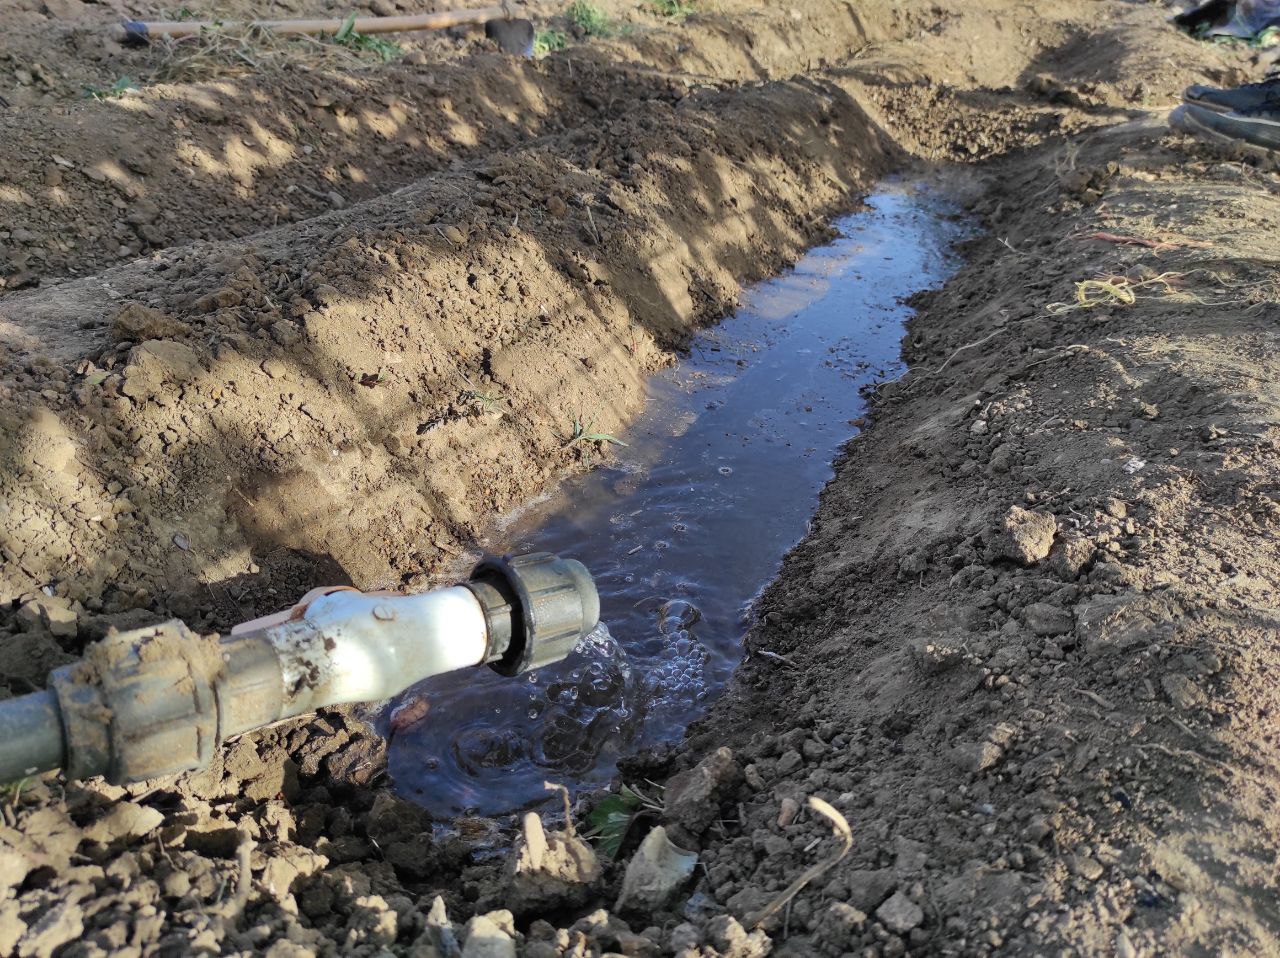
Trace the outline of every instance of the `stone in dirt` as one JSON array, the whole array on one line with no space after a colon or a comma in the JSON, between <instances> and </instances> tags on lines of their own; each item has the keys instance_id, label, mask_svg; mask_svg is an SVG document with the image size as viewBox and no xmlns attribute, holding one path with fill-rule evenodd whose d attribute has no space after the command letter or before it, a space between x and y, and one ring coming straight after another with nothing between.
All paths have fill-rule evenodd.
<instances>
[{"instance_id":1,"label":"stone in dirt","mask_svg":"<svg viewBox=\"0 0 1280 958\"><path fill-rule=\"evenodd\" d=\"M897 891L876 910L876 918L895 934L906 934L921 924L924 917L923 910L902 891Z\"/></svg>"},{"instance_id":2,"label":"stone in dirt","mask_svg":"<svg viewBox=\"0 0 1280 958\"><path fill-rule=\"evenodd\" d=\"M461 948L448 915L443 898L437 894L425 919L425 927L422 933L414 943L411 953L419 958L460 958Z\"/></svg>"},{"instance_id":3,"label":"stone in dirt","mask_svg":"<svg viewBox=\"0 0 1280 958\"><path fill-rule=\"evenodd\" d=\"M524 817L522 832L517 838L508 861L503 901L517 915L541 911L580 907L586 902L601 874L601 867L593 850L585 841L566 831L558 831L547 834L537 813L531 812Z\"/></svg>"},{"instance_id":4,"label":"stone in dirt","mask_svg":"<svg viewBox=\"0 0 1280 958\"><path fill-rule=\"evenodd\" d=\"M658 825L653 828L642 842L627 867L615 909L621 911L625 906L637 910L656 910L665 906L680 888L687 884L699 859L696 853L680 848L671 841L664 826Z\"/></svg>"},{"instance_id":5,"label":"stone in dirt","mask_svg":"<svg viewBox=\"0 0 1280 958\"><path fill-rule=\"evenodd\" d=\"M820 938L836 951L842 953L849 950L860 938L868 916L864 912L845 902L833 902L827 909L819 933Z\"/></svg>"},{"instance_id":6,"label":"stone in dirt","mask_svg":"<svg viewBox=\"0 0 1280 958\"><path fill-rule=\"evenodd\" d=\"M1010 508L1002 518L993 543L994 558L1004 558L1025 566L1032 565L1046 558L1050 553L1056 532L1056 521L1052 515L1037 511L1027 510L1015 505Z\"/></svg>"},{"instance_id":7,"label":"stone in dirt","mask_svg":"<svg viewBox=\"0 0 1280 958\"><path fill-rule=\"evenodd\" d=\"M667 785L663 818L669 823L679 825L696 836L706 830L718 817L720 803L743 781L743 773L735 760L731 748L721 747L707 756L693 768L678 774Z\"/></svg>"},{"instance_id":8,"label":"stone in dirt","mask_svg":"<svg viewBox=\"0 0 1280 958\"><path fill-rule=\"evenodd\" d=\"M846 880L848 887L847 902L862 912L871 912L886 899L895 888L897 881L892 868L869 870L856 870L848 874Z\"/></svg>"},{"instance_id":9,"label":"stone in dirt","mask_svg":"<svg viewBox=\"0 0 1280 958\"><path fill-rule=\"evenodd\" d=\"M944 673L958 666L964 661L965 636L948 634L939 636L917 636L912 639L908 647L912 659L918 668L927 675L936 675Z\"/></svg>"},{"instance_id":10,"label":"stone in dirt","mask_svg":"<svg viewBox=\"0 0 1280 958\"><path fill-rule=\"evenodd\" d=\"M133 399L144 400L157 395L166 383L182 385L197 377L201 370L198 355L187 345L169 340L148 340L131 350L128 364L123 371L124 383L121 387L121 392Z\"/></svg>"}]
</instances>

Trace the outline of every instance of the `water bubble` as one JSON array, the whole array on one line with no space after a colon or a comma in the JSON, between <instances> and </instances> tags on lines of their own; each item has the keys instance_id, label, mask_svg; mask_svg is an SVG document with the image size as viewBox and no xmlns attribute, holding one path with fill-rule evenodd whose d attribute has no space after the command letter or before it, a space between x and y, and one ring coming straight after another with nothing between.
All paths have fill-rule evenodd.
<instances>
[{"instance_id":1,"label":"water bubble","mask_svg":"<svg viewBox=\"0 0 1280 958\"><path fill-rule=\"evenodd\" d=\"M733 471L732 467L726 466L720 466L717 471L720 475L724 476L728 476L732 475Z\"/></svg>"}]
</instances>

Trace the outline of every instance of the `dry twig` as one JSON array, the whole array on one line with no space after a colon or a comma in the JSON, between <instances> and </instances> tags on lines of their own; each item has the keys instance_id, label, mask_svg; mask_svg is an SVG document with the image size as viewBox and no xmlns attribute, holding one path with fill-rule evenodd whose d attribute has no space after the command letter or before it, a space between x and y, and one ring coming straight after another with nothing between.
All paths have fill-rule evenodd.
<instances>
[{"instance_id":1,"label":"dry twig","mask_svg":"<svg viewBox=\"0 0 1280 958\"><path fill-rule=\"evenodd\" d=\"M770 917L786 905L807 885L827 872L845 858L851 850L853 842L851 828L843 815L826 801L811 795L807 801L807 806L827 818L832 825L835 836L843 840L843 848L834 856L809 868L756 916L748 922L752 928L757 928Z\"/></svg>"}]
</instances>

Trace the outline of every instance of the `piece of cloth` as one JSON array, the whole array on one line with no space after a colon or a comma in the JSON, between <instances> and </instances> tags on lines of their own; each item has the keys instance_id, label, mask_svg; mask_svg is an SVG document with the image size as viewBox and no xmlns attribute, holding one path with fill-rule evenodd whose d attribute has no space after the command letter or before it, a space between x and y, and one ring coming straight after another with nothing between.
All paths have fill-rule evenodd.
<instances>
[{"instance_id":1,"label":"piece of cloth","mask_svg":"<svg viewBox=\"0 0 1280 958\"><path fill-rule=\"evenodd\" d=\"M1205 38L1226 37L1248 40L1257 40L1270 30L1280 30L1280 0L1209 0L1192 9L1175 17L1174 21L1179 27L1196 36Z\"/></svg>"}]
</instances>

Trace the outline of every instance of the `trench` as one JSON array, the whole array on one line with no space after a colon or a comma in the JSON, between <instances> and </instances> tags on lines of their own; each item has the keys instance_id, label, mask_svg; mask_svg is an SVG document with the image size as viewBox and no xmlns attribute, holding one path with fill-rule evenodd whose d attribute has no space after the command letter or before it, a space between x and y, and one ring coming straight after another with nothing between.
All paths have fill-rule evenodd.
<instances>
[{"instance_id":1,"label":"trench","mask_svg":"<svg viewBox=\"0 0 1280 958\"><path fill-rule=\"evenodd\" d=\"M968 228L949 203L921 184L887 182L868 198L865 209L837 220L838 239L809 253L788 273L752 287L733 316L697 335L684 362L651 378L647 406L598 467L502 519L484 546L494 552L548 551L582 560L597 579L603 622L565 662L513 680L485 671L437 677L412 688L385 712L389 768L398 793L443 819L462 815L499 816L540 805L550 797L543 784L553 780L579 792L609 784L621 755L676 740L726 686L740 660L753 600L776 573L786 551L802 537L841 448L861 426L867 386L899 374L900 343L910 311L908 295L941 284L957 265L951 249ZM429 711L413 725L396 718L420 712L423 698Z\"/></svg>"}]
</instances>

